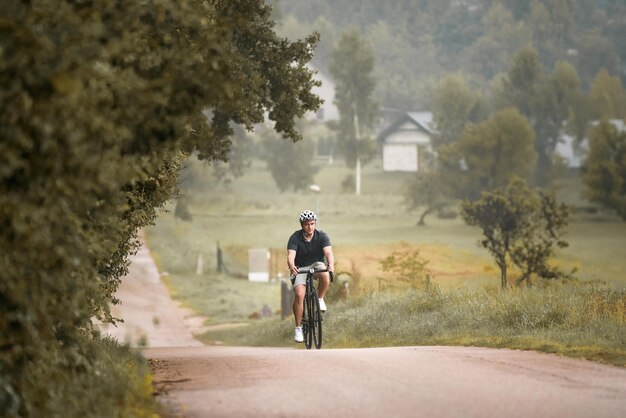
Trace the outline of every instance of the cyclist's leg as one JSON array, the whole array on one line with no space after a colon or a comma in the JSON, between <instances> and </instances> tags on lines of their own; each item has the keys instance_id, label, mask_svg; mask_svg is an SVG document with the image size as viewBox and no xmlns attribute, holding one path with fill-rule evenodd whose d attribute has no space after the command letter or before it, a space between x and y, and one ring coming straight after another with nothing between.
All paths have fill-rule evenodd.
<instances>
[{"instance_id":1,"label":"cyclist's leg","mask_svg":"<svg viewBox=\"0 0 626 418\"><path fill-rule=\"evenodd\" d=\"M315 277L318 281L318 285L317 289L318 297L323 299L329 286L330 282L330 276L328 272L315 273ZM312 266L318 269L325 269L326 265L321 262L315 262Z\"/></svg>"},{"instance_id":2,"label":"cyclist's leg","mask_svg":"<svg viewBox=\"0 0 626 418\"><path fill-rule=\"evenodd\" d=\"M301 326L302 321L303 311L304 297L306 289L305 282L306 284L306 274L298 274L295 278L293 284L294 296L294 300L292 306L296 327Z\"/></svg>"},{"instance_id":3,"label":"cyclist's leg","mask_svg":"<svg viewBox=\"0 0 626 418\"><path fill-rule=\"evenodd\" d=\"M317 277L319 282L318 287L318 297L323 299L329 286L330 282L330 276L328 272L323 272L325 273L317 273Z\"/></svg>"}]
</instances>

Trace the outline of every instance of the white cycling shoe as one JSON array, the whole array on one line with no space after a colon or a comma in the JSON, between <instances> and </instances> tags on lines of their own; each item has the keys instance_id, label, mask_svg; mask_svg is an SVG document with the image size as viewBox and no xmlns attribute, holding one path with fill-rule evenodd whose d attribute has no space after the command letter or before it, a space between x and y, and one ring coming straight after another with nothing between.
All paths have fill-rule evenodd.
<instances>
[{"instance_id":1,"label":"white cycling shoe","mask_svg":"<svg viewBox=\"0 0 626 418\"><path fill-rule=\"evenodd\" d=\"M303 343L304 342L304 338L303 334L302 327L296 327L295 329L295 333L294 338L295 342L299 343Z\"/></svg>"},{"instance_id":2,"label":"white cycling shoe","mask_svg":"<svg viewBox=\"0 0 626 418\"><path fill-rule=\"evenodd\" d=\"M325 303L323 299L324 298L319 298L319 304L321 313L322 312L326 312L327 308Z\"/></svg>"}]
</instances>

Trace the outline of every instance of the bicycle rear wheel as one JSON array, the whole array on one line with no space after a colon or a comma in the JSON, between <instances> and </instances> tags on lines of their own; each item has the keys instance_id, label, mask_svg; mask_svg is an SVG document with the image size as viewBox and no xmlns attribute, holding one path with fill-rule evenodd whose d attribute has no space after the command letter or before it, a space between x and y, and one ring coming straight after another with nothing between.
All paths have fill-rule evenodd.
<instances>
[{"instance_id":1,"label":"bicycle rear wheel","mask_svg":"<svg viewBox=\"0 0 626 418\"><path fill-rule=\"evenodd\" d=\"M311 349L313 342L314 327L312 317L312 301L308 294L305 294L304 304L303 319L302 323L303 325L303 333L305 345L307 349Z\"/></svg>"},{"instance_id":2,"label":"bicycle rear wheel","mask_svg":"<svg viewBox=\"0 0 626 418\"><path fill-rule=\"evenodd\" d=\"M322 345L322 317L319 304L319 301L316 289L313 289L312 296L312 312L310 316L311 320L311 326L310 328L316 348L320 349Z\"/></svg>"}]
</instances>

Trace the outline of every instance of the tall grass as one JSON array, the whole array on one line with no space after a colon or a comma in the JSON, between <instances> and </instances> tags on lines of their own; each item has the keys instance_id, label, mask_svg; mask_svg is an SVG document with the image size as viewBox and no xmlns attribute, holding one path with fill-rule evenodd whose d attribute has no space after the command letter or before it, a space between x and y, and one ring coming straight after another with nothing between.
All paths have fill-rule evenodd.
<instances>
[{"instance_id":1,"label":"tall grass","mask_svg":"<svg viewBox=\"0 0 626 418\"><path fill-rule=\"evenodd\" d=\"M626 340L624 326L624 284L626 280L626 224L613 215L602 211L574 215L565 238L571 246L557 253L553 263L566 271L578 269L576 276L582 280L602 279L618 290L596 285L559 285L501 292L495 287L498 283L498 270L489 254L477 246L481 231L464 224L461 219L441 219L430 215L423 227L415 226L419 215L404 208L402 192L408 173L384 173L376 163L363 168L363 192L359 196L341 191L340 182L351 171L339 163L321 166L314 180L323 190L318 196L308 191L279 193L262 163L255 161L243 176L227 186L207 183L201 175L187 191L194 222L176 222L171 214L165 214L147 233L148 243L156 257L160 269L171 273L167 280L173 295L215 323L244 321L264 304L278 310L279 286L249 283L245 280L215 274L214 256L218 240L233 271L246 272L247 248L276 248L271 264L275 271L285 268L286 239L298 226L296 218L300 210L319 207L321 228L330 234L338 270L350 273L351 298L332 302L331 310L325 317L325 345L337 347L426 344L453 344L534 349L597 359L623 365ZM442 290L425 293L405 291L381 271L380 261L395 251L417 248ZM206 334L203 338L208 342L259 345L292 345L293 319L283 321L274 318L251 322L252 326ZM581 206L579 178L573 176L559 195L568 203ZM200 253L204 254L205 274L195 275L196 261ZM340 290L339 279L331 289L331 295Z\"/></svg>"},{"instance_id":2,"label":"tall grass","mask_svg":"<svg viewBox=\"0 0 626 418\"><path fill-rule=\"evenodd\" d=\"M453 345L499 347L536 350L595 360L626 367L626 289L617 290L609 287L589 285L559 285L545 288L515 289L504 292L494 289L459 289L444 292L436 288L429 291L408 290L403 292L375 294L333 304L324 318L325 347L364 347L420 345ZM292 321L260 322L244 330L204 334L203 339L208 342L220 339L232 344L267 345L291 345Z\"/></svg>"}]
</instances>

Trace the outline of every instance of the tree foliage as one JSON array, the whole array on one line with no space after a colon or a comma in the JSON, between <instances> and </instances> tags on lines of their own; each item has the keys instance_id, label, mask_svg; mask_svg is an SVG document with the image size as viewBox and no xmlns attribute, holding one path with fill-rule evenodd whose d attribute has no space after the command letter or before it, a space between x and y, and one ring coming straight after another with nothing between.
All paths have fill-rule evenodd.
<instances>
[{"instance_id":1,"label":"tree foliage","mask_svg":"<svg viewBox=\"0 0 626 418\"><path fill-rule=\"evenodd\" d=\"M357 161L367 162L372 156L375 149L372 145L371 132L372 125L377 114L377 105L372 96L375 88L375 80L373 76L374 66L374 57L371 47L358 31L348 31L342 36L333 52L330 72L336 84L336 102L340 115L337 144L339 152L343 155L348 166L354 168Z\"/></svg>"},{"instance_id":2,"label":"tree foliage","mask_svg":"<svg viewBox=\"0 0 626 418\"><path fill-rule=\"evenodd\" d=\"M449 196L448 186L443 182L440 174L435 171L427 171L425 172L417 172L407 183L405 191L405 203L409 209L413 209L422 208L422 212L416 225L425 225L425 217L434 211L444 208L447 203Z\"/></svg>"},{"instance_id":3,"label":"tree foliage","mask_svg":"<svg viewBox=\"0 0 626 418\"><path fill-rule=\"evenodd\" d=\"M496 101L499 108L515 107L526 118L534 132L535 139L534 144L537 151L541 168L547 167L548 155L543 151L545 147L537 142L544 140L537 136L539 127L545 118L544 109L548 100L546 96L545 75L537 50L531 47L527 47L517 52L514 57L508 71L502 81L502 85L495 91Z\"/></svg>"},{"instance_id":4,"label":"tree foliage","mask_svg":"<svg viewBox=\"0 0 626 418\"><path fill-rule=\"evenodd\" d=\"M482 18L483 34L463 51L463 68L467 68L468 75L479 75L486 80L490 80L508 66L514 54L520 49L531 42L532 31L523 21L516 21L511 11L504 5L494 2Z\"/></svg>"},{"instance_id":5,"label":"tree foliage","mask_svg":"<svg viewBox=\"0 0 626 418\"><path fill-rule=\"evenodd\" d=\"M294 191L301 191L307 189L310 185L314 183L314 177L318 169L313 165L313 161L315 153L313 141L301 141L291 146L285 146L284 142L272 131L266 131L262 136L261 145L262 151L261 158L265 160L269 171L276 185L280 191L286 191L290 189Z\"/></svg>"},{"instance_id":6,"label":"tree foliage","mask_svg":"<svg viewBox=\"0 0 626 418\"><path fill-rule=\"evenodd\" d=\"M505 187L491 192L484 192L481 198L475 201L464 201L462 205L462 217L468 225L481 227L484 237L480 243L494 258L500 270L501 287L505 289L508 285L509 267L513 264L519 268L521 275L517 280L518 284L522 282L530 283L530 277L534 274L542 278L557 278L563 275L548 264L548 260L554 253L555 247L564 247L568 244L560 238L566 224L570 209L563 204L558 204L553 195L540 191L533 191L524 180L515 177Z\"/></svg>"},{"instance_id":7,"label":"tree foliage","mask_svg":"<svg viewBox=\"0 0 626 418\"><path fill-rule=\"evenodd\" d=\"M531 176L536 159L536 153L533 146L534 142L534 134L526 119L514 108L508 108L497 113L487 120L480 123L467 125L458 141L440 149L440 158L443 181L460 197L477 198L482 191L489 191L505 186L512 177L517 176L527 179Z\"/></svg>"},{"instance_id":8,"label":"tree foliage","mask_svg":"<svg viewBox=\"0 0 626 418\"><path fill-rule=\"evenodd\" d=\"M515 280L518 285L525 282L527 286L532 286L531 277L535 275L540 278L549 279L562 278L568 276L557 268L549 264L549 258L553 256L556 248L566 248L569 244L561 238L567 224L571 209L563 203L559 204L556 200L554 193L549 193L539 190L536 194L538 201L534 204L537 209L526 215L531 219L529 223L531 227L526 232L525 237L513 247L511 254L512 261L522 274Z\"/></svg>"},{"instance_id":9,"label":"tree foliage","mask_svg":"<svg viewBox=\"0 0 626 418\"><path fill-rule=\"evenodd\" d=\"M468 78L485 85L495 80L510 67L512 57L524 46L534 45L543 68L553 68L557 62L567 61L575 67L581 78L581 85L586 89L601 68L606 68L611 75L624 78L621 67L626 58L626 6L622 1L562 0L521 1L515 0L424 1L406 0L382 3L377 0L345 0L340 3L329 0L312 0L305 2L281 1L283 14L298 20L302 28L310 25L321 33L323 39L339 39L338 32L355 24L374 46L379 85L385 87L377 90L376 96L384 107L400 107L407 110L423 109L430 105L431 88L443 74L462 70ZM316 55L316 65L322 70L328 69L331 59L330 47ZM323 19L324 24L315 24Z\"/></svg>"},{"instance_id":10,"label":"tree foliage","mask_svg":"<svg viewBox=\"0 0 626 418\"><path fill-rule=\"evenodd\" d=\"M538 184L549 184L552 179L556 162L555 151L565 129L579 136L581 131L585 131L588 120L588 110L580 89L580 79L575 69L570 63L563 61L557 62L552 72L546 72L541 64L537 50L530 47L521 50L515 55L511 67L494 93L496 105L501 108L515 106L528 120L535 134L535 147L538 157L535 173L535 179Z\"/></svg>"},{"instance_id":11,"label":"tree foliage","mask_svg":"<svg viewBox=\"0 0 626 418\"><path fill-rule=\"evenodd\" d=\"M432 107L434 127L433 139L436 146L445 145L452 143L458 140L466 124L472 121L476 122L478 120L472 120L475 115L475 111L479 106L479 97L475 92L471 91L461 74L445 76L438 84L433 93L433 103Z\"/></svg>"},{"instance_id":12,"label":"tree foliage","mask_svg":"<svg viewBox=\"0 0 626 418\"><path fill-rule=\"evenodd\" d=\"M615 211L626 222L626 131L621 131L611 122L604 120L590 130L590 147L588 156L586 160L582 178L585 186L585 194L590 200Z\"/></svg>"},{"instance_id":13,"label":"tree foliage","mask_svg":"<svg viewBox=\"0 0 626 418\"><path fill-rule=\"evenodd\" d=\"M589 95L590 118L597 120L604 118L611 119L613 118L626 119L626 92L619 78L612 76L603 68L597 74L592 83Z\"/></svg>"},{"instance_id":14,"label":"tree foliage","mask_svg":"<svg viewBox=\"0 0 626 418\"><path fill-rule=\"evenodd\" d=\"M626 61L626 4L617 1L565 0L517 1L513 0L429 1L403 1L381 4L372 0L346 1L337 7L327 0L312 0L305 4L298 2L282 2L286 14L308 22L323 15L326 30L333 27L331 39L336 39L337 29L356 24L373 47L377 64L375 72L378 88L373 95L386 109L419 110L432 110L439 134L434 137L436 142L446 143L459 134L459 126L465 126L464 109L467 98L461 89L455 94L443 94L442 83L449 83L450 74L461 72L468 84L484 95L485 112L492 113L510 107L517 107L534 131L537 157L533 181L539 186L550 186L562 171L565 160L557 152L557 145L563 141L565 133L575 136L579 143L583 141L590 123L605 117L625 118L623 89L616 84L625 80L622 63ZM323 70L331 65L331 55L317 56L317 67ZM472 122L483 120L472 115Z\"/></svg>"},{"instance_id":15,"label":"tree foliage","mask_svg":"<svg viewBox=\"0 0 626 418\"><path fill-rule=\"evenodd\" d=\"M589 87L596 76L603 69L615 76L620 75L620 68L626 60L626 55L618 55L618 48L623 48L623 38L612 40L600 34L599 30L588 33L583 33L579 37L576 59L575 64L585 87Z\"/></svg>"},{"instance_id":16,"label":"tree foliage","mask_svg":"<svg viewBox=\"0 0 626 418\"><path fill-rule=\"evenodd\" d=\"M84 340L93 334L92 318L113 322L108 306L128 265L128 256L138 248L137 231L154 220L160 208L175 192L181 163L193 150L208 161L228 158L233 123L250 128L268 113L278 131L291 140L300 139L293 120L318 107L320 100L310 92L315 82L305 65L311 58L317 37L291 42L276 37L269 19L270 10L259 0L124 2L120 0L70 1L41 0L32 2L0 1L0 85L0 202L1 248L0 267L0 416L72 416L73 412L62 410L66 386L85 381L97 363ZM99 389L86 385L84 391Z\"/></svg>"}]
</instances>

